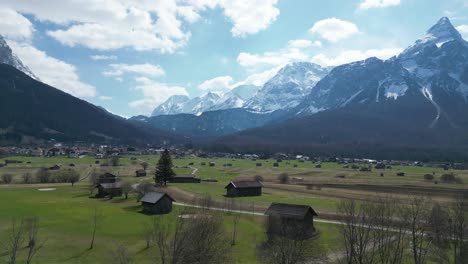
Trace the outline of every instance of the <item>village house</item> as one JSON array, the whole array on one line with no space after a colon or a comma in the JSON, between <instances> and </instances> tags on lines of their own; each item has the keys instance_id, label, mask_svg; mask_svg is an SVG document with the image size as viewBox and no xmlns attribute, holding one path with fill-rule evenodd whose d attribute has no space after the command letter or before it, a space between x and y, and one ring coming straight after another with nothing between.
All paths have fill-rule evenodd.
<instances>
[{"instance_id":1,"label":"village house","mask_svg":"<svg viewBox=\"0 0 468 264\"><path fill-rule=\"evenodd\" d=\"M195 175L189 174L187 175L178 175L173 178L170 182L175 183L200 183L201 181L201 179L196 177Z\"/></svg>"},{"instance_id":2,"label":"village house","mask_svg":"<svg viewBox=\"0 0 468 264\"><path fill-rule=\"evenodd\" d=\"M145 177L147 174L145 170L141 169L138 170L134 173L136 173L136 177Z\"/></svg>"},{"instance_id":3,"label":"village house","mask_svg":"<svg viewBox=\"0 0 468 264\"><path fill-rule=\"evenodd\" d=\"M225 187L226 191L226 196L229 197L233 197L254 196L261 196L263 184L259 181L251 181L243 180L241 181L230 181L230 183Z\"/></svg>"},{"instance_id":4,"label":"village house","mask_svg":"<svg viewBox=\"0 0 468 264\"><path fill-rule=\"evenodd\" d=\"M96 195L97 198L101 198L109 196L112 198L113 197L122 196L122 191L121 182L114 182L112 183L98 183L96 186L97 189L98 187L98 192Z\"/></svg>"},{"instance_id":5,"label":"village house","mask_svg":"<svg viewBox=\"0 0 468 264\"><path fill-rule=\"evenodd\" d=\"M175 200L172 197L165 193L157 192L149 192L144 195L140 200L140 201L142 205L143 212L151 214L166 214L171 212L172 210L172 204Z\"/></svg>"},{"instance_id":6,"label":"village house","mask_svg":"<svg viewBox=\"0 0 468 264\"><path fill-rule=\"evenodd\" d=\"M286 237L293 239L308 239L314 234L315 230L313 220L314 216L318 216L318 215L311 206L304 205L277 203L272 203L265 213L268 217L268 230L267 232L269 237L276 235Z\"/></svg>"}]
</instances>

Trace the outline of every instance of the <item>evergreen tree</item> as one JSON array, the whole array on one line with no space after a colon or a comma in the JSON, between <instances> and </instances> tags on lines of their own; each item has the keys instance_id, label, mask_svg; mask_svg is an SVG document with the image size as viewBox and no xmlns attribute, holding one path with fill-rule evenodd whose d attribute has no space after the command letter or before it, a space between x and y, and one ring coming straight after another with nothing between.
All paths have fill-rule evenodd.
<instances>
[{"instance_id":1,"label":"evergreen tree","mask_svg":"<svg viewBox=\"0 0 468 264\"><path fill-rule=\"evenodd\" d=\"M154 180L155 178L155 183L158 184L166 186L167 185L167 181L172 179L176 174L175 173L172 169L173 163L172 165L172 160L169 151L165 149L160 158L156 167L156 170Z\"/></svg>"}]
</instances>

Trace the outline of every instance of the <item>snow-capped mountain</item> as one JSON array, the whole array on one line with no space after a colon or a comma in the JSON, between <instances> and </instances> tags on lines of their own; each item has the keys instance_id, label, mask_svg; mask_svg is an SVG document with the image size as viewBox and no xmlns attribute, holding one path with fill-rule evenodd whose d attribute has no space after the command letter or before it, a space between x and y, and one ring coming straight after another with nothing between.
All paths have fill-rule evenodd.
<instances>
[{"instance_id":1,"label":"snow-capped mountain","mask_svg":"<svg viewBox=\"0 0 468 264\"><path fill-rule=\"evenodd\" d=\"M169 115L183 113L185 113L189 110L186 110L185 105L186 103L190 101L190 97L183 95L174 95L170 97L164 102L155 108L152 113L151 116L164 115Z\"/></svg>"},{"instance_id":2,"label":"snow-capped mountain","mask_svg":"<svg viewBox=\"0 0 468 264\"><path fill-rule=\"evenodd\" d=\"M192 114L199 115L204 112L210 109L220 100L221 96L212 92L210 92L200 97L196 97L191 99L187 96L183 95L175 95L170 97L164 102L154 109L151 116L165 115L186 114Z\"/></svg>"},{"instance_id":3,"label":"snow-capped mountain","mask_svg":"<svg viewBox=\"0 0 468 264\"><path fill-rule=\"evenodd\" d=\"M254 96L256 92L261 88L253 85L240 85L223 94L213 107L210 108L209 111L229 109L236 108L243 108L247 101Z\"/></svg>"},{"instance_id":4,"label":"snow-capped mountain","mask_svg":"<svg viewBox=\"0 0 468 264\"><path fill-rule=\"evenodd\" d=\"M259 87L251 85L240 85L223 94L213 92L209 92L203 96L197 97L191 99L187 96L183 95L175 95L170 97L164 102L154 109L151 116L185 114L190 114L199 115L204 112L209 111L221 110L235 108L241 108L249 98L251 98L259 88Z\"/></svg>"},{"instance_id":5,"label":"snow-capped mountain","mask_svg":"<svg viewBox=\"0 0 468 264\"><path fill-rule=\"evenodd\" d=\"M387 101L397 101L405 97L408 101L410 97L422 97L433 106L434 118L430 126L434 126L442 116L454 125L455 121L457 114L450 115L448 113L454 111L454 105L466 104L468 93L468 44L450 22L448 18L443 17L428 30L426 34L405 50L397 57L391 58L385 61L373 58L336 67L324 78L318 83L297 110L300 113L312 114L321 111L340 108L350 104L379 103L383 104Z\"/></svg>"},{"instance_id":6,"label":"snow-capped mountain","mask_svg":"<svg viewBox=\"0 0 468 264\"><path fill-rule=\"evenodd\" d=\"M327 75L328 71L320 66L319 65L307 62L295 62L286 65L255 94L243 107L246 108L262 112L270 112L281 109L288 109L296 107L299 103L303 101L304 97L309 94L317 82Z\"/></svg>"},{"instance_id":7,"label":"snow-capped mountain","mask_svg":"<svg viewBox=\"0 0 468 264\"><path fill-rule=\"evenodd\" d=\"M468 143L468 44L453 26L448 18L442 18L427 31L425 35L397 56L386 60L372 58L335 67L327 76L320 80L301 104L294 110L296 117L280 123L246 131L218 140L217 148L242 152L279 151L302 152L312 151L326 155L363 156L373 156L383 159L399 158L418 159L432 157L436 159L466 159Z\"/></svg>"},{"instance_id":8,"label":"snow-capped mountain","mask_svg":"<svg viewBox=\"0 0 468 264\"><path fill-rule=\"evenodd\" d=\"M7 64L12 66L21 71L25 73L31 77L37 80L39 80L39 78L35 76L29 68L23 64L21 60L15 55L1 34L0 36L0 63Z\"/></svg>"}]
</instances>

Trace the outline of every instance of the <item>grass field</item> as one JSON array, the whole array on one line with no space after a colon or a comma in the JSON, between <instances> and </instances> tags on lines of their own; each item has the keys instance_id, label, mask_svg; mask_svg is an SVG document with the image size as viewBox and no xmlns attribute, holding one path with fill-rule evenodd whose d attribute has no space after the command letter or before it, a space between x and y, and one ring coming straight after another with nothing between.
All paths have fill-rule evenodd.
<instances>
[{"instance_id":1,"label":"grass field","mask_svg":"<svg viewBox=\"0 0 468 264\"><path fill-rule=\"evenodd\" d=\"M0 175L8 173L14 176L12 185L0 184L0 238L4 238L13 220L25 217L39 217L41 226L40 237L47 239L45 246L38 254L35 263L112 263L112 252L118 243L127 246L134 263L152 263L155 258L156 248L145 249L145 243L142 234L151 217L140 213L140 207L133 194L127 200L120 198L109 200L91 199L86 177L90 171L105 169L125 180L134 183L145 181L151 181L158 156L125 156L120 159L120 166L100 167L106 160L97 160L91 157L72 159L65 157L42 158L36 157L8 157L25 163L7 165L0 168ZM265 209L271 202L280 202L310 205L319 212L332 213L340 199L367 199L375 195L378 189L360 189L355 186L364 185L389 187L396 196L407 196L406 187L434 190L445 187L454 192L468 188L468 171L451 171L464 182L457 184L452 184L423 180L423 174L434 174L436 181L446 170L413 166L401 167L395 166L390 170L374 170L368 173L345 168L335 163L322 163L322 168L316 168L313 162L282 161L277 168L273 167L274 160L244 160L185 158L174 160L176 174L188 174L198 168L197 175L203 179L217 179L217 183L183 184L170 184L170 187L194 195L210 195L214 200L225 201L225 185L231 180L237 177L253 178L256 174L262 176L265 184L262 196L235 198L236 202L255 205ZM233 255L238 263L255 263L255 248L265 237L263 230L263 217L243 215L239 223L238 242L232 249ZM56 164L62 165L62 169L73 169L79 172L83 179L73 187L69 184L20 184L24 173L28 172L34 175L40 167L49 167ZM320 242L326 251L331 254L341 248L336 226L317 223L317 227L321 232ZM94 250L88 250L91 234L91 216L96 206L101 216ZM141 169L140 162L149 162L148 177L135 178L135 170ZM291 179L297 178L302 180L289 184L277 184L277 177L283 173L287 173ZM174 211L169 215L161 216L164 221L173 221L183 208L176 206ZM428 194L442 201L449 200L447 194L434 191ZM225 214L225 226L228 233L232 230L232 215ZM325 186L319 190L305 188L305 183ZM37 189L48 187L58 190L44 192ZM396 172L406 172L404 177L396 176ZM326 184L339 185L326 188ZM216 166L209 166L209 162L214 162ZM263 164L258 168L257 163ZM24 258L23 251L20 258Z\"/></svg>"},{"instance_id":2,"label":"grass field","mask_svg":"<svg viewBox=\"0 0 468 264\"><path fill-rule=\"evenodd\" d=\"M153 263L157 256L156 246L145 250L145 242L142 235L145 227L149 222L151 217L140 213L140 207L135 198L131 197L127 200L116 198L112 200L102 200L88 198L89 194L88 189L82 186L73 187L60 185L52 185L58 190L52 191L38 191L38 186L30 187L0 187L0 237L4 237L13 220L25 217L39 217L41 229L38 237L47 240L45 246L38 254L35 263L112 263L112 252L119 243L127 247L134 263ZM233 254L238 263L255 263L255 246L265 238L262 228L263 217L255 216L241 215L239 224L237 244L232 248ZM335 248L335 239L337 235L335 227L325 224L318 224L317 228L323 233L328 235L322 237L323 245L331 251ZM94 250L88 250L91 237L91 217L94 211L94 207L97 207L100 217ZM156 216L171 221L180 213L181 208L176 206L171 214L164 216ZM226 213L225 218L226 232L232 232L232 215ZM20 254L20 262L24 260L24 254ZM43 189L47 186L39 186Z\"/></svg>"}]
</instances>

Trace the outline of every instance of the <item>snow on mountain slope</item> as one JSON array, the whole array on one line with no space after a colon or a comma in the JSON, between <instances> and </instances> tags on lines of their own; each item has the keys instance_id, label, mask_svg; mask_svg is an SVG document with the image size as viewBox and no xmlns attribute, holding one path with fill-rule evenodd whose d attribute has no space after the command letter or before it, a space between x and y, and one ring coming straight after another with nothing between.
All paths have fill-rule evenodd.
<instances>
[{"instance_id":1,"label":"snow on mountain slope","mask_svg":"<svg viewBox=\"0 0 468 264\"><path fill-rule=\"evenodd\" d=\"M9 46L6 42L4 38L0 34L0 63L7 64L12 66L21 71L25 73L31 77L37 80L39 80L39 78L33 74L31 70L26 66L25 66L19 58L14 54Z\"/></svg>"},{"instance_id":2,"label":"snow on mountain slope","mask_svg":"<svg viewBox=\"0 0 468 264\"><path fill-rule=\"evenodd\" d=\"M327 75L328 71L320 66L319 65L307 62L295 62L286 65L271 79L249 100L245 103L244 108L247 108L262 112L269 112L281 109L286 109L293 108L298 105L311 90L318 81Z\"/></svg>"}]
</instances>

